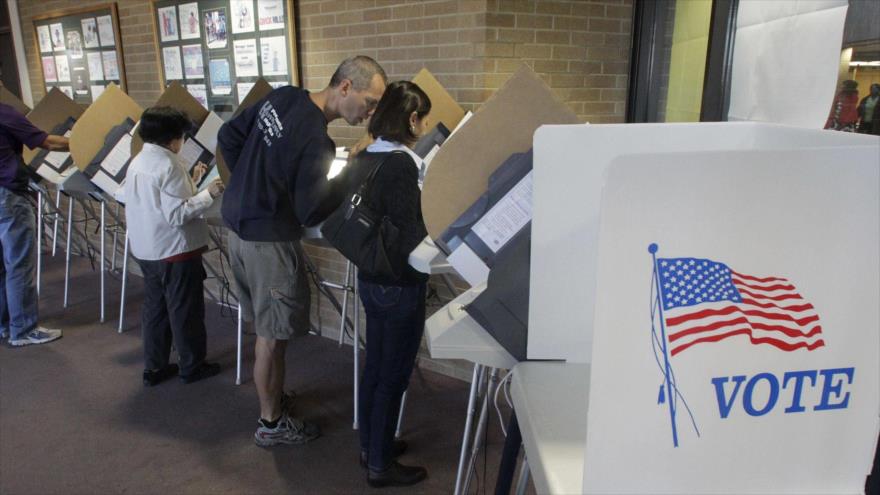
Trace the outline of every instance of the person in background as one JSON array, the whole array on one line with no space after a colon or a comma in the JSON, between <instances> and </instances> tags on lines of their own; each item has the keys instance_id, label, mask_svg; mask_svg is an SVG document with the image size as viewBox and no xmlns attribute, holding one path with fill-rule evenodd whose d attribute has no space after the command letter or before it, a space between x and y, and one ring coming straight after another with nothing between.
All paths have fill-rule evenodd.
<instances>
[{"instance_id":1,"label":"person in background","mask_svg":"<svg viewBox=\"0 0 880 495\"><path fill-rule=\"evenodd\" d=\"M418 182L421 159L410 149L426 131L431 102L417 84L401 80L388 86L369 124L369 133L377 140L355 157L342 175L350 193L354 192L377 166L382 165L372 183L368 206L382 216L387 215L399 232L397 241L386 249L397 279L358 271L359 294L366 314L366 362L361 381L358 406L359 410L360 464L368 469L367 480L372 487L413 485L428 477L424 467L402 465L396 459L408 447L403 440L394 441L402 394L407 388L424 331L426 290L428 275L417 271L408 264L409 253L428 235L422 215Z\"/></svg>"},{"instance_id":2,"label":"person in background","mask_svg":"<svg viewBox=\"0 0 880 495\"><path fill-rule=\"evenodd\" d=\"M326 88L316 94L290 85L278 88L220 128L218 146L231 173L222 208L222 216L230 231L228 238L230 260L244 320L254 322L256 333L254 379L260 402L260 416L254 438L255 444L265 447L277 444L301 444L318 437L320 433L318 426L290 417L291 395L284 395L285 355L288 340L295 335L306 335L310 328L310 294L300 239L305 226L317 225L341 203L342 196L326 178L335 152L335 145L327 133L327 123L342 117L349 125L357 125L372 114L385 88L386 76L381 66L369 57L359 56L342 61Z\"/></svg>"},{"instance_id":3,"label":"person in background","mask_svg":"<svg viewBox=\"0 0 880 495\"><path fill-rule=\"evenodd\" d=\"M869 95L862 99L858 106L857 112L859 117L858 132L867 134L880 135L880 84L874 82L870 87L870 91Z\"/></svg>"},{"instance_id":4,"label":"person in background","mask_svg":"<svg viewBox=\"0 0 880 495\"><path fill-rule=\"evenodd\" d=\"M61 338L62 332L56 329L48 329L38 325L38 299L35 282L36 240L36 215L28 197L28 177L22 157L23 146L54 151L68 151L68 139L62 136L50 135L34 126L25 116L9 105L0 103L0 253L0 339L8 339L8 345L15 347L46 343Z\"/></svg>"},{"instance_id":5,"label":"person in background","mask_svg":"<svg viewBox=\"0 0 880 495\"><path fill-rule=\"evenodd\" d=\"M832 108L824 128L827 129L849 132L855 132L858 116L857 110L858 100L858 83L854 80L844 80L841 85L841 89L833 101Z\"/></svg>"},{"instance_id":6,"label":"person in background","mask_svg":"<svg viewBox=\"0 0 880 495\"><path fill-rule=\"evenodd\" d=\"M203 285L206 274L201 260L208 243L208 225L200 216L223 191L222 182L215 178L203 192L197 192L195 184L207 170L204 164L197 165L192 178L177 157L190 124L186 114L169 107L150 107L143 112L137 130L144 143L142 150L132 159L126 176L123 193L127 226L132 226L129 232L131 250L143 272L145 293L142 311L142 329L144 356L143 384L151 387L179 374L182 382L190 383L219 374L220 365L205 361L207 347ZM169 362L172 340L179 356L179 366Z\"/></svg>"}]
</instances>

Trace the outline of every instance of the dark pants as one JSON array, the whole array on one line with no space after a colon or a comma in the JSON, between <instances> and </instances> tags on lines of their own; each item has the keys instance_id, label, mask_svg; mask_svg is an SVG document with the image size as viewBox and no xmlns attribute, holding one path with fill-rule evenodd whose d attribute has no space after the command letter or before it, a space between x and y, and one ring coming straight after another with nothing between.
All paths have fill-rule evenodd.
<instances>
[{"instance_id":1,"label":"dark pants","mask_svg":"<svg viewBox=\"0 0 880 495\"><path fill-rule=\"evenodd\" d=\"M203 282L206 277L201 255L191 259L178 262L153 261L137 260L144 275L145 293L142 314L142 328L145 369L150 370L160 369L168 364L170 355L172 340L179 356L180 375L188 375L195 371L204 361L206 353L206 331L204 323L205 311L203 288Z\"/></svg>"},{"instance_id":2,"label":"dark pants","mask_svg":"<svg viewBox=\"0 0 880 495\"><path fill-rule=\"evenodd\" d=\"M391 448L398 418L402 394L407 388L424 331L426 284L406 287L385 286L359 281L359 290L367 320L366 362L361 381L358 407L360 418L359 428L361 449L368 453L368 466L375 471L384 470L391 462Z\"/></svg>"}]
</instances>

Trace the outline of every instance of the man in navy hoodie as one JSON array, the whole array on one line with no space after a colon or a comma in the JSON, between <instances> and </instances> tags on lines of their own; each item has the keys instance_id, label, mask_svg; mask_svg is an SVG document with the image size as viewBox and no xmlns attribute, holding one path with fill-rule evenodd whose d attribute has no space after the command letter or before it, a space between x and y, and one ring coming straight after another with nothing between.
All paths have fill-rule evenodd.
<instances>
[{"instance_id":1,"label":"man in navy hoodie","mask_svg":"<svg viewBox=\"0 0 880 495\"><path fill-rule=\"evenodd\" d=\"M317 426L291 417L282 405L286 345L291 336L309 333L310 296L300 241L304 226L317 225L341 203L343 191L326 178L335 150L335 144L327 133L328 123L341 117L350 125L357 125L371 116L385 89L387 77L379 64L367 56L356 56L341 62L326 88L316 94L290 85L277 89L221 127L217 142L232 175L223 198L222 217L231 231L228 238L230 259L244 319L255 323L256 334L254 378L260 401L260 416L254 442L260 446L305 443L321 435Z\"/></svg>"}]
</instances>

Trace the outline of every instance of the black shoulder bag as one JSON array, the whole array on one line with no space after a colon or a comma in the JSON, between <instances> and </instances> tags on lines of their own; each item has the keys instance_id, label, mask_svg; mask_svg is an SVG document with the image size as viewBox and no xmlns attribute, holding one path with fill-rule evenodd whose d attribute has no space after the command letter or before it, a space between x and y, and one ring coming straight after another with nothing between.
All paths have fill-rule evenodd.
<instances>
[{"instance_id":1,"label":"black shoulder bag","mask_svg":"<svg viewBox=\"0 0 880 495\"><path fill-rule=\"evenodd\" d=\"M401 275L396 272L389 259L386 248L396 242L399 231L387 215L382 215L369 206L375 203L371 195L372 183L390 154L375 167L355 192L334 211L325 221L321 227L322 236L345 257L357 266L359 270L367 274L397 279Z\"/></svg>"}]
</instances>

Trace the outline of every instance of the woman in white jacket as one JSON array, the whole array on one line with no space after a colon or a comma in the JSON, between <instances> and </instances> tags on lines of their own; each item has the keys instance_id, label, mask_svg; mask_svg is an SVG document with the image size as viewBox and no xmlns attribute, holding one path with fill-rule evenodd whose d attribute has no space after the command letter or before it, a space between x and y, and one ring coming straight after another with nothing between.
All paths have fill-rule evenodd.
<instances>
[{"instance_id":1,"label":"woman in white jacket","mask_svg":"<svg viewBox=\"0 0 880 495\"><path fill-rule=\"evenodd\" d=\"M143 149L130 163L124 186L125 209L131 250L143 272L145 292L142 314L142 330L145 362L143 380L144 386L153 386L179 374L184 384L219 374L220 365L206 362L206 332L204 322L203 282L206 276L200 255L207 249L208 229L206 221L199 217L222 191L222 183L217 179L201 192L197 191L195 184L205 171L203 163L196 166L192 178L177 157L191 122L184 113L169 107L152 107L144 111L137 130L144 143ZM179 366L169 362L172 339L179 356Z\"/></svg>"}]
</instances>

